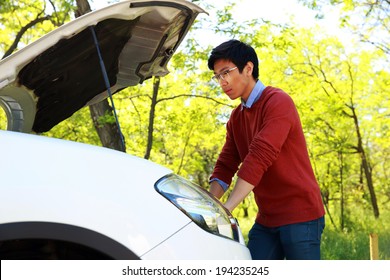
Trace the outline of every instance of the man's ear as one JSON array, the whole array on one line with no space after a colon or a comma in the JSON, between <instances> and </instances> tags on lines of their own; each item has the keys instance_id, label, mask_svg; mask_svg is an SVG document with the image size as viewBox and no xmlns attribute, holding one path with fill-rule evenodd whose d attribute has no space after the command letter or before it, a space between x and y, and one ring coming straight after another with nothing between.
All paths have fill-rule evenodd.
<instances>
[{"instance_id":1,"label":"man's ear","mask_svg":"<svg viewBox=\"0 0 390 280\"><path fill-rule=\"evenodd\" d=\"M248 61L245 67L245 71L246 71L245 73L251 76L253 71L254 65L252 62Z\"/></svg>"}]
</instances>

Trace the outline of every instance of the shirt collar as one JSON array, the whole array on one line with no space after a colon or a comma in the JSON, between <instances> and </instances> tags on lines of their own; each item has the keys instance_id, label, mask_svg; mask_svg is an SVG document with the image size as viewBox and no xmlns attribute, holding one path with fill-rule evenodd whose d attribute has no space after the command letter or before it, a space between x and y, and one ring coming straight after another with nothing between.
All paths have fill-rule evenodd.
<instances>
[{"instance_id":1,"label":"shirt collar","mask_svg":"<svg viewBox=\"0 0 390 280\"><path fill-rule=\"evenodd\" d=\"M259 80L258 79L255 85L255 86L251 92L247 101L241 100L242 107L241 110L245 107L246 108L251 108L251 107L260 97L262 93L265 88L264 84Z\"/></svg>"}]
</instances>

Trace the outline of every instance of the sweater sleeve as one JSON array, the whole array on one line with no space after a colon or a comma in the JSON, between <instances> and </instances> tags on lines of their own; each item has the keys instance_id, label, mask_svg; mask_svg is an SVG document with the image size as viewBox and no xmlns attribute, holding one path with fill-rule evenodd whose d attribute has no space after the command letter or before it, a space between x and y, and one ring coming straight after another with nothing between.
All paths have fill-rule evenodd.
<instances>
[{"instance_id":1,"label":"sweater sleeve","mask_svg":"<svg viewBox=\"0 0 390 280\"><path fill-rule=\"evenodd\" d=\"M225 143L219 156L210 179L216 178L223 181L228 185L230 185L233 177L237 171L240 163L240 159L238 151L235 143L231 125L232 125L230 119L227 124L227 130Z\"/></svg>"},{"instance_id":2,"label":"sweater sleeve","mask_svg":"<svg viewBox=\"0 0 390 280\"><path fill-rule=\"evenodd\" d=\"M261 126L250 144L248 153L243 161L237 176L256 186L259 184L264 173L273 163L277 159L282 147L286 140L293 125L297 118L295 106L290 96L283 92L281 91L274 94L271 94L264 104L262 110L258 110L260 113L263 120Z\"/></svg>"}]
</instances>

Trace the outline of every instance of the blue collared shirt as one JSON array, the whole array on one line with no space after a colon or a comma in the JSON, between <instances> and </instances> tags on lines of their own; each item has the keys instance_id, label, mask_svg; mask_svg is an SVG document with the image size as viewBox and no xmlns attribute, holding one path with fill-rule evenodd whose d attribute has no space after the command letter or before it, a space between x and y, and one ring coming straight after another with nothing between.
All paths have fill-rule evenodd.
<instances>
[{"instance_id":1,"label":"blue collared shirt","mask_svg":"<svg viewBox=\"0 0 390 280\"><path fill-rule=\"evenodd\" d=\"M241 100L242 108L243 110L244 106L246 108L251 108L251 107L260 97L262 93L265 88L265 85L259 80L257 80L257 81L254 88L253 88L247 101Z\"/></svg>"},{"instance_id":2,"label":"blue collared shirt","mask_svg":"<svg viewBox=\"0 0 390 280\"><path fill-rule=\"evenodd\" d=\"M242 110L245 108L251 108L252 105L257 101L258 101L262 93L266 87L265 86L260 80L257 80L257 81L254 88L253 88L247 101L241 100L242 107L241 110ZM211 179L209 183L210 183L213 181L217 181L222 187L225 192L228 189L229 185L221 180L217 178L212 178L214 179Z\"/></svg>"}]
</instances>

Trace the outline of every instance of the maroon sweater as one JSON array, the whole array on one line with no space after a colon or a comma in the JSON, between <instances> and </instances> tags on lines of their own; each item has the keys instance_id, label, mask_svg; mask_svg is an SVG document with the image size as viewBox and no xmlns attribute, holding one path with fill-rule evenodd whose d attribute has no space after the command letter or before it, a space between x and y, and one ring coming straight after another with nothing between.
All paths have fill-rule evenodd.
<instances>
[{"instance_id":1,"label":"maroon sweater","mask_svg":"<svg viewBox=\"0 0 390 280\"><path fill-rule=\"evenodd\" d=\"M266 87L258 101L253 104L251 108L243 108L241 104L233 110L227 125L226 141L220 154L211 178L217 178L229 184L236 172L239 177L255 186L253 190L258 209L256 221L264 226L273 227L295 223L308 221L322 217L325 213L319 187L314 175L310 162L299 116L292 99L280 89L272 87Z\"/></svg>"}]
</instances>

